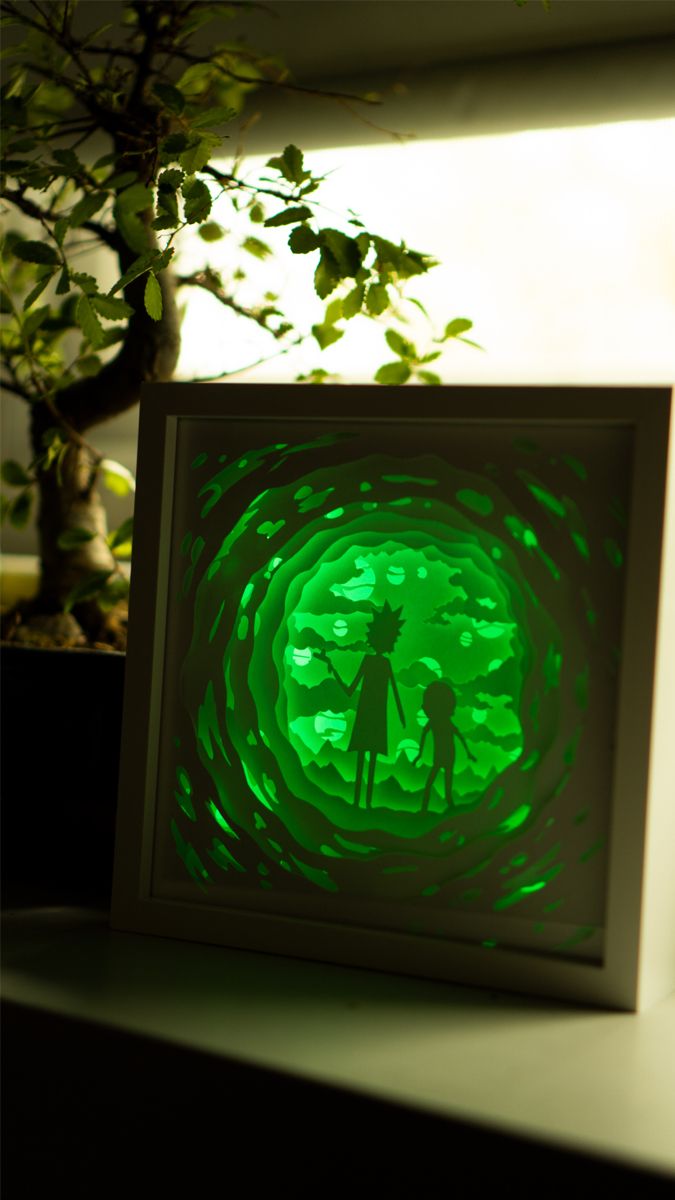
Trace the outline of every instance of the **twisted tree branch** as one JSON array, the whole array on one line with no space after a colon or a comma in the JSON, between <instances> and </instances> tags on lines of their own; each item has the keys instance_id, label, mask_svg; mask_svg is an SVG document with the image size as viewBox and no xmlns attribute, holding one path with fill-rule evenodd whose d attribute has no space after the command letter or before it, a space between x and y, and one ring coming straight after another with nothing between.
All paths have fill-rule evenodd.
<instances>
[{"instance_id":1,"label":"twisted tree branch","mask_svg":"<svg viewBox=\"0 0 675 1200\"><path fill-rule=\"evenodd\" d=\"M3 197L10 201L24 214L41 222L54 222L65 214L43 209L18 189L6 188ZM119 252L124 244L121 237L114 229L110 229L93 221L85 221L79 227L91 232L101 241L115 252Z\"/></svg>"}]
</instances>

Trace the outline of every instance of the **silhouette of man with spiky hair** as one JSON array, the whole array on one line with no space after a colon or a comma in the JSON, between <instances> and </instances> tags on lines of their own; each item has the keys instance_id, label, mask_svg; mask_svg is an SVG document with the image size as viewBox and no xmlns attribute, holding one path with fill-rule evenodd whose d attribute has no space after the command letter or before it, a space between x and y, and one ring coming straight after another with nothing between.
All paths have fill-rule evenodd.
<instances>
[{"instance_id":1,"label":"silhouette of man with spiky hair","mask_svg":"<svg viewBox=\"0 0 675 1200\"><path fill-rule=\"evenodd\" d=\"M402 607L394 611L387 601L382 608L374 611L365 637L372 653L365 654L352 684L346 685L326 656L325 660L334 676L349 696L360 688L358 705L348 748L357 752L354 804L359 807L364 776L368 759L365 807L371 808L377 757L388 753L387 718L389 691L393 694L401 724L405 725L405 717L389 657L400 634L404 622L401 617Z\"/></svg>"}]
</instances>

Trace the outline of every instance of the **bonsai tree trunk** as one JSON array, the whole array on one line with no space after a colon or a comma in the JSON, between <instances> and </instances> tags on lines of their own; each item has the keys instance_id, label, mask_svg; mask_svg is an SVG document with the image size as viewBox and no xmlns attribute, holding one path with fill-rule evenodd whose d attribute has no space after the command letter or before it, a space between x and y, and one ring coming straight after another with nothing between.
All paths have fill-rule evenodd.
<instances>
[{"instance_id":1,"label":"bonsai tree trunk","mask_svg":"<svg viewBox=\"0 0 675 1200\"><path fill-rule=\"evenodd\" d=\"M39 549L41 574L39 593L30 609L43 614L62 614L68 597L91 577L120 571L106 538L107 526L105 513L97 488L100 457L87 440L88 429L130 409L138 402L142 383L170 379L175 369L180 346L179 322L174 283L168 270L157 276L162 292L163 306L160 321L152 320L145 311L143 296L145 277L134 280L125 290L125 299L134 309L120 351L95 377L82 379L56 395L54 405L39 402L32 407L31 430L32 447L36 458L44 454L44 435L49 428L59 427L67 448L59 462L37 472ZM93 600L84 598L73 606L73 614L89 640L107 641L106 626L110 621ZM58 543L74 531L87 531L95 536L66 548ZM118 249L121 271L125 270L136 255L125 246ZM74 620L70 619L64 638L72 635ZM38 617L28 617L29 624L37 625Z\"/></svg>"}]
</instances>

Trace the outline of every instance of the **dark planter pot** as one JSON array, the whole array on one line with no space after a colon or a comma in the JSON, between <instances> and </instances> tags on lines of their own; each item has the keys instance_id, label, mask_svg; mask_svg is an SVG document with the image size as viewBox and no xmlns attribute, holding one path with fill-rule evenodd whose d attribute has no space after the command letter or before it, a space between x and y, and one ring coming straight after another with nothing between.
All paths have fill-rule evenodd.
<instances>
[{"instance_id":1,"label":"dark planter pot","mask_svg":"<svg viewBox=\"0 0 675 1200\"><path fill-rule=\"evenodd\" d=\"M94 651L46 650L9 645L2 646L2 847L4 904L108 902L110 898L120 745L125 655Z\"/></svg>"}]
</instances>

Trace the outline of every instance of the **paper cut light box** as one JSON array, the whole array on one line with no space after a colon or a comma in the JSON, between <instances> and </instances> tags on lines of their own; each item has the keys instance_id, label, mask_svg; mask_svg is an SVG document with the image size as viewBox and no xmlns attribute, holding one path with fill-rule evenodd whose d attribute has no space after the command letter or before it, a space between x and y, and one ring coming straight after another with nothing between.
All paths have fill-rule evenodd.
<instances>
[{"instance_id":1,"label":"paper cut light box","mask_svg":"<svg viewBox=\"0 0 675 1200\"><path fill-rule=\"evenodd\" d=\"M119 927L635 1008L674 987L675 803L672 739L675 567L671 397L666 389L297 387L168 385L147 388L143 402L113 921Z\"/></svg>"}]
</instances>

